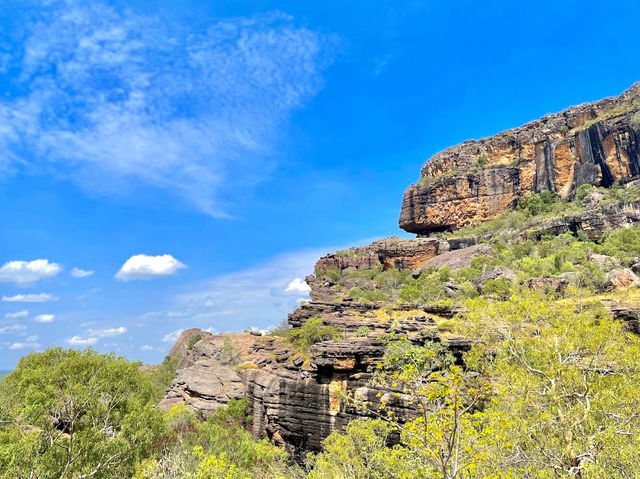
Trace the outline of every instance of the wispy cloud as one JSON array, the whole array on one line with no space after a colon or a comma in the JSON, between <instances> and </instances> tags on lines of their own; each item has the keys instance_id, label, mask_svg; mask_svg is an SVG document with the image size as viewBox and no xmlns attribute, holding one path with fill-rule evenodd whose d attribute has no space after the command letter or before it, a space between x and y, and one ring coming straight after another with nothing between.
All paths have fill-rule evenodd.
<instances>
[{"instance_id":1,"label":"wispy cloud","mask_svg":"<svg viewBox=\"0 0 640 479\"><path fill-rule=\"evenodd\" d=\"M18 294L11 296L3 296L2 299L3 302L21 302L32 303L49 302L53 302L58 301L59 298L53 295L46 293L41 293L35 294Z\"/></svg>"},{"instance_id":2,"label":"wispy cloud","mask_svg":"<svg viewBox=\"0 0 640 479\"><path fill-rule=\"evenodd\" d=\"M25 318L28 316L29 312L28 310L20 310L22 311L18 311L5 314L5 318L8 319L18 319Z\"/></svg>"},{"instance_id":3,"label":"wispy cloud","mask_svg":"<svg viewBox=\"0 0 640 479\"><path fill-rule=\"evenodd\" d=\"M296 308L301 300L307 298L308 290L304 287L306 283L300 278L313 272L313 267L318 258L329 251L327 249L311 249L287 253L272 258L268 261L254 268L219 276L198 284L192 285L189 292L182 293L177 296L178 305L182 307L183 314L179 315L179 311L172 311L173 316L189 317L190 324L213 323L217 330L241 330L248 326L263 328L276 324L286 318L287 314Z\"/></svg>"},{"instance_id":4,"label":"wispy cloud","mask_svg":"<svg viewBox=\"0 0 640 479\"><path fill-rule=\"evenodd\" d=\"M294 278L287 286L284 291L286 293L290 293L306 295L312 290L307 283L303 280L299 278Z\"/></svg>"},{"instance_id":5,"label":"wispy cloud","mask_svg":"<svg viewBox=\"0 0 640 479\"><path fill-rule=\"evenodd\" d=\"M178 338L180 335L184 330L182 329L178 329L164 335L162 339L163 342L168 343L175 343Z\"/></svg>"},{"instance_id":6,"label":"wispy cloud","mask_svg":"<svg viewBox=\"0 0 640 479\"><path fill-rule=\"evenodd\" d=\"M174 22L135 13L132 9L120 11L102 2L43 1L31 20L23 25L24 48L13 50L4 70L10 93L0 100L0 147L3 152L0 174L16 168L47 172L73 180L92 193L116 194L144 184L183 198L200 210L216 217L228 215L224 194L258 183L273 169L274 140L293 110L302 107L322 87L322 71L330 64L335 38L297 25L294 19L280 12L216 21L204 32L192 32Z\"/></svg>"},{"instance_id":7,"label":"wispy cloud","mask_svg":"<svg viewBox=\"0 0 640 479\"><path fill-rule=\"evenodd\" d=\"M81 346L79 347L94 345L98 340L98 338L90 337L83 337L76 335L67 340L67 343L72 346Z\"/></svg>"},{"instance_id":8,"label":"wispy cloud","mask_svg":"<svg viewBox=\"0 0 640 479\"><path fill-rule=\"evenodd\" d=\"M85 270L75 267L71 270L71 275L75 278L84 278L90 276L94 274L94 271L90 270Z\"/></svg>"},{"instance_id":9,"label":"wispy cloud","mask_svg":"<svg viewBox=\"0 0 640 479\"><path fill-rule=\"evenodd\" d=\"M6 262L0 269L0 282L12 282L21 286L32 284L42 279L55 276L63 270L60 264L50 262L46 259L36 259L38 260L26 261L19 260Z\"/></svg>"},{"instance_id":10,"label":"wispy cloud","mask_svg":"<svg viewBox=\"0 0 640 479\"><path fill-rule=\"evenodd\" d=\"M41 345L35 341L28 341L26 342L16 342L11 344L9 348L11 350L35 349L39 348Z\"/></svg>"},{"instance_id":11,"label":"wispy cloud","mask_svg":"<svg viewBox=\"0 0 640 479\"><path fill-rule=\"evenodd\" d=\"M127 332L127 327L118 327L116 328L109 328L97 330L89 330L89 336L97 338L104 338L117 336L123 334Z\"/></svg>"},{"instance_id":12,"label":"wispy cloud","mask_svg":"<svg viewBox=\"0 0 640 479\"><path fill-rule=\"evenodd\" d=\"M55 315L53 314L39 314L33 319L37 322L44 323L50 323L54 321L55 319Z\"/></svg>"},{"instance_id":13,"label":"wispy cloud","mask_svg":"<svg viewBox=\"0 0 640 479\"><path fill-rule=\"evenodd\" d=\"M103 338L110 338L124 334L129 330L125 327L121 326L119 327L100 329L95 330L91 329L87 330L84 335L75 335L66 340L69 345L81 347L94 345Z\"/></svg>"},{"instance_id":14,"label":"wispy cloud","mask_svg":"<svg viewBox=\"0 0 640 479\"><path fill-rule=\"evenodd\" d=\"M23 331L27 328L23 325L17 324L16 325L12 325L3 327L0 327L0 334L6 334L15 333L21 331Z\"/></svg>"}]
</instances>

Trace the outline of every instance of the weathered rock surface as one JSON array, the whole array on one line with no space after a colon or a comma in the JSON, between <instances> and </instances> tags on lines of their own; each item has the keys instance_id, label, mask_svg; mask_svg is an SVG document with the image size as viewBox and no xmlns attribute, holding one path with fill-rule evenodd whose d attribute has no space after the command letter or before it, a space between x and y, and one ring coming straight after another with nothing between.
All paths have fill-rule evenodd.
<instances>
[{"instance_id":1,"label":"weathered rock surface","mask_svg":"<svg viewBox=\"0 0 640 479\"><path fill-rule=\"evenodd\" d=\"M304 303L287 317L292 328L300 328L311 318L320 318L325 325L337 327L342 339L318 342L307 351L298 350L283 338L255 333L214 335L197 329L184 331L169 354L177 360L177 374L160 405L163 409L184 403L205 416L233 399L246 397L251 404L254 437L268 437L296 453L319 449L324 438L353 419L367 414L343 401L345 391L358 393L364 400L387 402L401 419L415 415L413 407L396 398L394 390L379 390L371 385L371 371L381 360L385 350L384 336L399 331L414 343L441 342L460 363L462 354L472 346L473 339L453 336L443 320L459 313L448 300L429 305L389 302L377 304L361 303L345 296L363 275L346 273L362 269L385 270L393 269L409 271L417 278L425 269L448 267L453 271L470 266L474 257L495 255L493 249L482 241L490 238L445 239L432 233L492 218L527 192L550 190L569 198L580 184L588 183L608 186L614 182L640 176L639 83L619 97L577 107L482 141L469 141L438 154L423 166L421 184L410 187L404 197L400 225L408 231L433 236L408 239L393 237L325 256L316 263L316 275L307 276L312 301ZM516 239L538 238L544 235L583 231L590 239L597 239L610 230L640 224L640 201L610 206L604 205L601 197L594 193L583 211L552 220L545 220L512 232ZM608 271L610 288L640 287L640 278L607 257L591 254L589 259ZM529 279L527 286L558 294L577 281L576 272L560 276ZM640 332L638 310L612 301L606 304L613 316L623 321L631 331ZM477 283L480 288L489 280L501 278L517 281L516 273L499 265L484 272ZM453 297L461 286L452 281L443 284L446 294ZM381 285L368 278L372 291ZM633 267L640 272L640 262Z\"/></svg>"},{"instance_id":2,"label":"weathered rock surface","mask_svg":"<svg viewBox=\"0 0 640 479\"><path fill-rule=\"evenodd\" d=\"M324 256L316 264L316 269L325 270L332 268L336 268L340 271L358 269L370 269L379 265L386 270L392 268L401 269L414 269L440 253L449 250L449 245L447 241L441 238L421 238L403 239L396 237L391 237L373 242L368 246L353 248Z\"/></svg>"},{"instance_id":3,"label":"weathered rock surface","mask_svg":"<svg viewBox=\"0 0 640 479\"><path fill-rule=\"evenodd\" d=\"M345 426L351 420L365 414L343 402L342 394L347 391L358 391L368 397L375 398L377 393L389 393L371 387L369 369L381 360L386 345L377 336L358 338L352 336L344 340L324 341L313 346L309 364L291 351L281 338L270 336L257 337L248 333L215 335L200 330L190 330L183 333L176 344L185 345L196 334L202 337L191 349L181 347L175 350L176 355L181 353L177 375L159 406L167 409L179 404L185 404L206 416L217 408L226 405L230 399L249 398L253 417L252 432L256 438L268 437L295 453L319 449L324 438L334 430ZM438 340L434 323L423 316L413 320L413 341L422 345L426 341ZM446 343L457 358L470 347L471 342L463 338L451 338ZM228 349L231 343L238 356L235 365L225 360L223 348ZM408 406L398 404L399 411Z\"/></svg>"},{"instance_id":4,"label":"weathered rock surface","mask_svg":"<svg viewBox=\"0 0 640 479\"><path fill-rule=\"evenodd\" d=\"M418 278L422 272L430 268L438 269L444 267L449 267L451 271L470 267L472 260L477 257L484 256L494 256L494 251L488 244L478 244L467 248L450 251L434 257L412 272L413 278Z\"/></svg>"},{"instance_id":5,"label":"weathered rock surface","mask_svg":"<svg viewBox=\"0 0 640 479\"><path fill-rule=\"evenodd\" d=\"M478 285L482 286L488 281L502 278L503 279L514 282L517 280L517 276L514 272L507 268L503 266L496 266L487 270L482 274L478 280Z\"/></svg>"},{"instance_id":6,"label":"weathered rock surface","mask_svg":"<svg viewBox=\"0 0 640 479\"><path fill-rule=\"evenodd\" d=\"M611 270L607 275L607 286L611 289L628 289L632 287L640 287L640 278L631 269L625 268L623 269L617 268Z\"/></svg>"},{"instance_id":7,"label":"weathered rock surface","mask_svg":"<svg viewBox=\"0 0 640 479\"><path fill-rule=\"evenodd\" d=\"M616 181L624 181L640 176L640 84L636 84L619 96L577 106L480 141L470 140L439 153L424 164L419 183L408 188L404 195L398 226L407 231L420 234L457 228L469 224L493 218L529 192L552 191L565 198L571 197L579 186L586 183L608 187Z\"/></svg>"}]
</instances>

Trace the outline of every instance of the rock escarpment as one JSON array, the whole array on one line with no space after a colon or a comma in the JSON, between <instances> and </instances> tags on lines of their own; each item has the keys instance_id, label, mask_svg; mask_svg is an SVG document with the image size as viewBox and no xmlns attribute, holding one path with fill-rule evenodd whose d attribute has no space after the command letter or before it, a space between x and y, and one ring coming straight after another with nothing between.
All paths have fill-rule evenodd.
<instances>
[{"instance_id":1,"label":"rock escarpment","mask_svg":"<svg viewBox=\"0 0 640 479\"><path fill-rule=\"evenodd\" d=\"M344 402L343 393L357 390L361 396L377 402L377 394L388 401L389 391L375 389L371 384L371 369L380 362L385 350L384 336L395 330L401 330L413 343L422 344L428 341L442 341L457 358L470 347L470 340L450 335L444 337L438 329L438 323L456 313L448 306L363 304L341 296L335 284L327 284L314 276L307 278L312 288L311 301L302 305L289 315L288 321L292 328L301 328L309 318L321 318L324 324L340 331L341 339L319 342L305 352L298 351L282 337L244 333L214 335L195 329L184 331L170 352L170 356L178 358L177 374L161 404L164 409L184 403L205 416L231 399L247 397L251 404L254 436L270 438L297 453L319 449L323 439L335 429L344 427L350 420L367 414ZM316 265L317 270L338 269L345 271L358 269L387 268L410 271L442 252L449 251L449 243L443 239L409 239L389 238L369 245L321 258ZM396 409L400 415L410 416L405 406L399 402ZM367 330L366 337L358 337L363 327Z\"/></svg>"},{"instance_id":2,"label":"rock escarpment","mask_svg":"<svg viewBox=\"0 0 640 479\"><path fill-rule=\"evenodd\" d=\"M251 405L253 434L257 438L268 437L297 454L319 449L324 438L353 419L371 414L344 401L345 394L357 392L364 400L389 404L400 419L415 414L409 405L395 399L395 391L372 384L373 371L382 360L386 347L384 339L399 332L414 344L441 343L459 362L474 340L456 335L451 325L459 311L452 301L399 300L399 281L429 280L428 276L470 268L473 262L495 256L493 248L483 242L492 239L497 232L481 237L448 238L434 232L488 219L500 213L526 192L550 190L569 198L582 183L609 185L614 181L632 178L640 174L638 98L640 86L636 85L622 96L574 108L486 140L467 142L437 155L423 167L421 184L411 186L404 196L400 225L408 231L432 236L404 239L393 237L319 258L314 274L305 278L311 289L310 298L287 317L293 330L303 328L311 318L340 332L340 338L322 341L302 350L283 337L250 333L213 335L197 329L184 331L169 354L177 360L177 374L160 406L166 408L184 403L205 416L231 400L246 397ZM566 233L597 239L612 230L640 224L640 200L608 205L594 197L580 210L550 219L540 219L512 232L516 241ZM560 295L576 277L575 272L524 279L500 264L477 272L477 276L466 284L475 292L484 292L492 282L508 281ZM613 289L640 286L640 260L627 270L607 256L592 253L586 258L607 273L606 281ZM607 299L606 308L635 332L639 332L640 313L637 307ZM444 298L453 298L463 286L447 278L441 280ZM362 302L351 294L359 289L371 295Z\"/></svg>"},{"instance_id":3,"label":"rock escarpment","mask_svg":"<svg viewBox=\"0 0 640 479\"><path fill-rule=\"evenodd\" d=\"M423 165L419 183L409 187L403 197L399 226L408 232L426 234L436 231L448 230L495 217L529 192L553 191L563 198L570 198L583 183L607 187L617 181L623 181L640 176L640 82L619 96L577 106L483 140L470 140L437 154Z\"/></svg>"}]
</instances>

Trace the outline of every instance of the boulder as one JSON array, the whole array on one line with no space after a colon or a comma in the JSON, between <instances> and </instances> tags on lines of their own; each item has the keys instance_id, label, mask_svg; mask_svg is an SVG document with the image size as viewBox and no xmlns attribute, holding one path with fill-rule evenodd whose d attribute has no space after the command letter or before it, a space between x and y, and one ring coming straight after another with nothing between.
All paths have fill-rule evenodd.
<instances>
[{"instance_id":1,"label":"boulder","mask_svg":"<svg viewBox=\"0 0 640 479\"><path fill-rule=\"evenodd\" d=\"M494 280L499 278L503 278L513 282L517 281L517 276L514 272L507 268L499 265L491 268L487 270L482 274L478 280L478 285L484 285L488 280Z\"/></svg>"},{"instance_id":2,"label":"boulder","mask_svg":"<svg viewBox=\"0 0 640 479\"><path fill-rule=\"evenodd\" d=\"M620 264L619 260L613 257L601 254L594 253L590 251L587 255L587 260L588 260L596 264L602 268L608 270L614 268L619 268Z\"/></svg>"},{"instance_id":3,"label":"boulder","mask_svg":"<svg viewBox=\"0 0 640 479\"><path fill-rule=\"evenodd\" d=\"M583 200L583 204L585 208L589 209L593 209L598 208L604 199L604 195L599 191L595 190L588 194Z\"/></svg>"},{"instance_id":4,"label":"boulder","mask_svg":"<svg viewBox=\"0 0 640 479\"><path fill-rule=\"evenodd\" d=\"M632 287L640 287L640 278L631 269L625 268L623 269L617 268L610 271L607 275L607 280L606 284L609 289L628 289Z\"/></svg>"},{"instance_id":5,"label":"boulder","mask_svg":"<svg viewBox=\"0 0 640 479\"><path fill-rule=\"evenodd\" d=\"M329 254L319 259L315 266L315 270L324 270L335 268L339 271L346 271L358 269L370 269L376 267L381 267L386 270L393 268L401 270L406 269L415 269L436 255L450 249L449 244L446 239L438 237L402 239L395 236L376 241L367 246L358 247Z\"/></svg>"},{"instance_id":6,"label":"boulder","mask_svg":"<svg viewBox=\"0 0 640 479\"><path fill-rule=\"evenodd\" d=\"M445 252L445 253L438 255L425 262L423 266L414 270L411 275L416 279L419 278L422 272L430 268L439 269L443 267L449 267L451 271L469 267L473 259L480 256L496 256L493 250L488 244L478 244L467 248Z\"/></svg>"},{"instance_id":7,"label":"boulder","mask_svg":"<svg viewBox=\"0 0 640 479\"><path fill-rule=\"evenodd\" d=\"M527 282L527 286L532 289L542 290L547 293L562 293L566 289L569 284L567 280L562 278L544 277L540 277L538 278L532 278Z\"/></svg>"}]
</instances>

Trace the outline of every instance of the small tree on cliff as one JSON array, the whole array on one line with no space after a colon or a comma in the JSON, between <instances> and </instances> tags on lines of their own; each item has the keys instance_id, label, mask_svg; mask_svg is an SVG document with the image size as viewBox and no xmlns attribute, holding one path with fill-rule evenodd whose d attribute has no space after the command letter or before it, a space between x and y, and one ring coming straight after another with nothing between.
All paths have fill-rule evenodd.
<instances>
[{"instance_id":1,"label":"small tree on cliff","mask_svg":"<svg viewBox=\"0 0 640 479\"><path fill-rule=\"evenodd\" d=\"M356 394L352 399L356 405L376 414L389 424L391 428L400 431L400 438L405 454L405 461L409 467L406 477L454 479L476 477L484 471L494 470L494 462L489 453L500 443L506 442L502 427L497 429L480 409L489 398L491 391L488 383L477 376L465 373L462 368L453 364L453 359L440 343L428 343L424 346L415 345L405 339L390 343L376 374L375 382L382 389L392 391L384 394L378 393L376 400L363 400ZM399 408L414 409L414 419L405 422L396 414ZM480 477L502 477L503 470Z\"/></svg>"}]
</instances>

